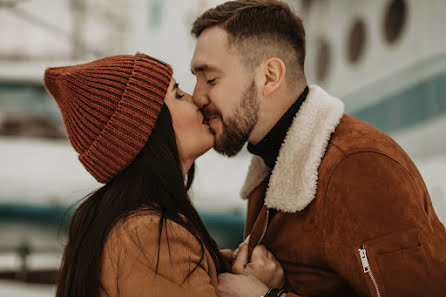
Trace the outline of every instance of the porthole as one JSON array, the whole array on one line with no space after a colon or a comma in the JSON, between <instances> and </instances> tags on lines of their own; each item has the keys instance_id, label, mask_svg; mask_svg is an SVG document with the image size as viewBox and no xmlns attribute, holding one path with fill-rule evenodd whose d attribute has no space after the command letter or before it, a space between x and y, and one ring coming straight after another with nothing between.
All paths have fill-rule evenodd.
<instances>
[{"instance_id":1,"label":"porthole","mask_svg":"<svg viewBox=\"0 0 446 297\"><path fill-rule=\"evenodd\" d=\"M383 28L385 39L387 42L391 44L397 41L400 37L406 24L408 11L406 1L402 0L393 0L388 3L386 8L384 21Z\"/></svg>"},{"instance_id":2,"label":"porthole","mask_svg":"<svg viewBox=\"0 0 446 297\"><path fill-rule=\"evenodd\" d=\"M347 57L348 61L352 63L356 63L360 60L364 53L367 40L366 33L367 35L366 27L365 23L360 19L356 19L352 24L351 28L348 35L347 46Z\"/></svg>"},{"instance_id":3,"label":"porthole","mask_svg":"<svg viewBox=\"0 0 446 297\"><path fill-rule=\"evenodd\" d=\"M331 51L329 43L324 39L320 39L317 46L317 51L316 72L316 77L319 82L324 82L327 78L331 65Z\"/></svg>"}]
</instances>

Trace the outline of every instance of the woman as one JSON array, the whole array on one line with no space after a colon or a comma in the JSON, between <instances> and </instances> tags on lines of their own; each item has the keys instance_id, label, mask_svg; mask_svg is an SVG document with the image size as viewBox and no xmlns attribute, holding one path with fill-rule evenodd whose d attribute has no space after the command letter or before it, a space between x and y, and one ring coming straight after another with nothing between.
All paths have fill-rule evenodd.
<instances>
[{"instance_id":1,"label":"woman","mask_svg":"<svg viewBox=\"0 0 446 297\"><path fill-rule=\"evenodd\" d=\"M133 56L115 56L94 61L86 64L48 69L45 74L45 86L55 99L61 111L68 136L83 165L97 180L105 185L89 195L75 212L70 223L68 242L65 248L56 297L83 296L216 296L217 274L226 271L223 259L214 240L210 236L189 199L187 191L192 182L194 173L194 160L213 146L214 138L197 107L192 103L191 96L181 91L173 78L171 66L143 54Z\"/></svg>"}]
</instances>

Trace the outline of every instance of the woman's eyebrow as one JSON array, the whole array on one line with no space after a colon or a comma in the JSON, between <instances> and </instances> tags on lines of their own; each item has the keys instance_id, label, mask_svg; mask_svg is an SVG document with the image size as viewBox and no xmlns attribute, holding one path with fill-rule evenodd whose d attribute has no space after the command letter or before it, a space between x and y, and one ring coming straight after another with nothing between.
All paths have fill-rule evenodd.
<instances>
[{"instance_id":1,"label":"woman's eyebrow","mask_svg":"<svg viewBox=\"0 0 446 297\"><path fill-rule=\"evenodd\" d=\"M177 89L179 87L179 83L176 82L174 85L173 90Z\"/></svg>"}]
</instances>

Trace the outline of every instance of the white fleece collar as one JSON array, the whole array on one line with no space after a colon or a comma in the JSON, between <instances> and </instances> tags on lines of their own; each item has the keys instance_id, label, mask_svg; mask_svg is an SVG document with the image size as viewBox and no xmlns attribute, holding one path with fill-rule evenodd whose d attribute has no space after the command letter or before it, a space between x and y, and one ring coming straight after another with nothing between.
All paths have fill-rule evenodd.
<instances>
[{"instance_id":1,"label":"white fleece collar","mask_svg":"<svg viewBox=\"0 0 446 297\"><path fill-rule=\"evenodd\" d=\"M326 150L331 136L342 118L344 111L344 106L343 102L327 93L317 85L311 85L308 95L294 119L292 124L288 131L279 153L274 169L270 178L265 200L265 205L269 208L274 208L280 211L293 213L304 209L314 198L316 194L318 177L318 169ZM253 155L246 179L241 191L242 198L247 199L249 194L267 177L270 171L261 158Z\"/></svg>"}]
</instances>

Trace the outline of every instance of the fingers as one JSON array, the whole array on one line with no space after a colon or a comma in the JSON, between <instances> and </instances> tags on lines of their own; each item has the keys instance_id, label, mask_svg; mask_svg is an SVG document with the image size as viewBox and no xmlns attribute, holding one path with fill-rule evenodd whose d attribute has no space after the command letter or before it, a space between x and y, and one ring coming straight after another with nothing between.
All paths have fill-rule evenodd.
<instances>
[{"instance_id":1,"label":"fingers","mask_svg":"<svg viewBox=\"0 0 446 297\"><path fill-rule=\"evenodd\" d=\"M220 252L223 258L227 260L232 262L234 258L234 251L230 249L222 249L224 250L220 250Z\"/></svg>"},{"instance_id":2,"label":"fingers","mask_svg":"<svg viewBox=\"0 0 446 297\"><path fill-rule=\"evenodd\" d=\"M239 248L243 245L246 244L244 245L248 245L250 237L250 235L248 235L243 242L240 243L238 247L234 252L234 258L237 258L239 252Z\"/></svg>"},{"instance_id":3,"label":"fingers","mask_svg":"<svg viewBox=\"0 0 446 297\"><path fill-rule=\"evenodd\" d=\"M276 260L273 254L268 250L266 250L266 258L271 261L276 261Z\"/></svg>"},{"instance_id":4,"label":"fingers","mask_svg":"<svg viewBox=\"0 0 446 297\"><path fill-rule=\"evenodd\" d=\"M267 259L267 254L268 252L264 245L257 245L253 250L251 257L251 262L257 262L264 263Z\"/></svg>"},{"instance_id":5,"label":"fingers","mask_svg":"<svg viewBox=\"0 0 446 297\"><path fill-rule=\"evenodd\" d=\"M285 284L285 273L282 267L283 266L280 266L277 274L277 287L282 288Z\"/></svg>"},{"instance_id":6,"label":"fingers","mask_svg":"<svg viewBox=\"0 0 446 297\"><path fill-rule=\"evenodd\" d=\"M234 262L232 268L232 272L236 274L244 274L244 269L248 262L248 245L244 244L241 244L238 249L238 253L237 257Z\"/></svg>"},{"instance_id":7,"label":"fingers","mask_svg":"<svg viewBox=\"0 0 446 297\"><path fill-rule=\"evenodd\" d=\"M218 283L220 284L226 281L230 278L231 274L229 273L222 273L218 275Z\"/></svg>"},{"instance_id":8,"label":"fingers","mask_svg":"<svg viewBox=\"0 0 446 297\"><path fill-rule=\"evenodd\" d=\"M240 247L244 244L242 243L244 242L240 243L238 247L234 252L234 258L237 258L240 250Z\"/></svg>"},{"instance_id":9,"label":"fingers","mask_svg":"<svg viewBox=\"0 0 446 297\"><path fill-rule=\"evenodd\" d=\"M283 269L272 253L267 250L265 246L261 245L254 247L251 257L251 260L248 264L248 244L240 243L239 248L232 253L237 256L232 266L232 273L239 275L251 276L257 279L269 287L282 287L285 282L285 277Z\"/></svg>"}]
</instances>

